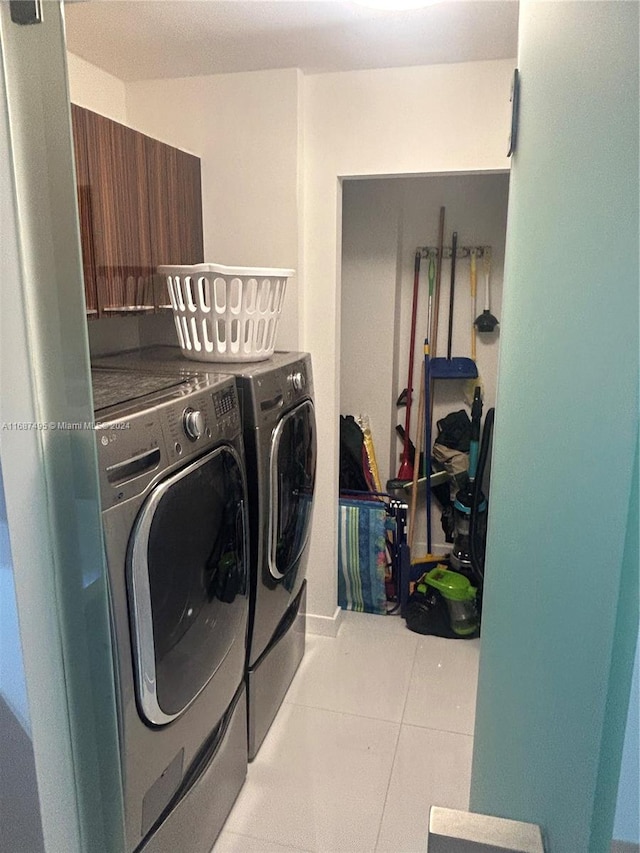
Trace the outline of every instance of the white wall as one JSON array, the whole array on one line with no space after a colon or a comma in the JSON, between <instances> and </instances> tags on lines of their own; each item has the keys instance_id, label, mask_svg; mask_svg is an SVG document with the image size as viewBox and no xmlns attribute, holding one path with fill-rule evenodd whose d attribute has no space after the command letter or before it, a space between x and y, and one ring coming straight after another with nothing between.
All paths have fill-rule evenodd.
<instances>
[{"instance_id":1,"label":"white wall","mask_svg":"<svg viewBox=\"0 0 640 853\"><path fill-rule=\"evenodd\" d=\"M509 94L514 60L317 75L305 77L304 128L305 139L304 208L305 296L302 346L312 353L317 403L320 464L309 567L309 611L329 617L334 613L336 599L337 437L340 385L340 337L341 177L467 172L508 169L505 141L508 137L510 113Z\"/></svg>"},{"instance_id":2,"label":"white wall","mask_svg":"<svg viewBox=\"0 0 640 853\"><path fill-rule=\"evenodd\" d=\"M72 53L67 52L67 67L71 102L80 106L98 113L126 125L126 91L124 82Z\"/></svg>"},{"instance_id":3,"label":"white wall","mask_svg":"<svg viewBox=\"0 0 640 853\"><path fill-rule=\"evenodd\" d=\"M395 401L397 394L394 368L397 277L400 206L398 180L350 181L343 185L342 250L340 414L366 414L369 418L380 476L383 487L390 475L391 432L395 423Z\"/></svg>"},{"instance_id":4,"label":"white wall","mask_svg":"<svg viewBox=\"0 0 640 853\"><path fill-rule=\"evenodd\" d=\"M301 245L299 234L299 154L298 109L300 74L294 69L127 83L127 119L130 126L177 147L186 148L201 157L205 259L231 265L281 267L299 269ZM300 277L289 282L278 335L278 348L297 349L299 345L299 323Z\"/></svg>"}]
</instances>

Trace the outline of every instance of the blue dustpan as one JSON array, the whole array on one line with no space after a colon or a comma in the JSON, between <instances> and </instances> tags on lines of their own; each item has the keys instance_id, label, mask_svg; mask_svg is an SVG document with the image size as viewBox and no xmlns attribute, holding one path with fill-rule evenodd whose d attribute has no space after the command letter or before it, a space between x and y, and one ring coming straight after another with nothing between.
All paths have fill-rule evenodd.
<instances>
[{"instance_id":1,"label":"blue dustpan","mask_svg":"<svg viewBox=\"0 0 640 853\"><path fill-rule=\"evenodd\" d=\"M430 366L430 374L432 379L461 379L478 378L478 373L477 366L472 359L465 357L461 357L447 358L440 357L431 359Z\"/></svg>"},{"instance_id":2,"label":"blue dustpan","mask_svg":"<svg viewBox=\"0 0 640 853\"><path fill-rule=\"evenodd\" d=\"M430 360L430 375L432 379L469 379L478 377L478 371L475 363L472 359L465 357L451 357L452 346L452 340L455 286L455 271L457 251L457 232L453 232L452 239L451 272L449 314L447 358L437 357Z\"/></svg>"}]
</instances>

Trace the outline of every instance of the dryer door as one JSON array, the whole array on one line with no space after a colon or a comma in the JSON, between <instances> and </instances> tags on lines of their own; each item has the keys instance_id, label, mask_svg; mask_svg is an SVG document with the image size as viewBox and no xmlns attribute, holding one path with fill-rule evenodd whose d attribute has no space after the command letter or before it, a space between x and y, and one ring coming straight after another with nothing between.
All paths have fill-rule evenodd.
<instances>
[{"instance_id":1,"label":"dryer door","mask_svg":"<svg viewBox=\"0 0 640 853\"><path fill-rule=\"evenodd\" d=\"M246 487L241 460L232 447L222 446L169 477L155 488L139 513L130 542L128 566L128 581L139 709L147 722L157 725L168 723L184 711L211 679L235 643L245 643L248 586L246 536ZM237 673L237 683L228 686L232 693L243 674Z\"/></svg>"},{"instance_id":2,"label":"dryer door","mask_svg":"<svg viewBox=\"0 0 640 853\"><path fill-rule=\"evenodd\" d=\"M269 570L274 579L282 579L297 568L309 536L316 470L316 429L313 403L307 400L285 414L274 430L271 453L269 548Z\"/></svg>"}]
</instances>

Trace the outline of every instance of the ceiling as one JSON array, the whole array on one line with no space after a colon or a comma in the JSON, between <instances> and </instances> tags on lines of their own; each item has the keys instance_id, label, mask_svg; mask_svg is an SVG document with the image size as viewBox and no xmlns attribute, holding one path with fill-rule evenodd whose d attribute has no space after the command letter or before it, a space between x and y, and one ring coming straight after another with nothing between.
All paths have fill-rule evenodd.
<instances>
[{"instance_id":1,"label":"ceiling","mask_svg":"<svg viewBox=\"0 0 640 853\"><path fill-rule=\"evenodd\" d=\"M125 81L297 67L306 73L312 73L510 58L516 56L518 8L516 0L443 0L425 8L398 12L381 11L338 0L89 0L65 5L68 50Z\"/></svg>"}]
</instances>

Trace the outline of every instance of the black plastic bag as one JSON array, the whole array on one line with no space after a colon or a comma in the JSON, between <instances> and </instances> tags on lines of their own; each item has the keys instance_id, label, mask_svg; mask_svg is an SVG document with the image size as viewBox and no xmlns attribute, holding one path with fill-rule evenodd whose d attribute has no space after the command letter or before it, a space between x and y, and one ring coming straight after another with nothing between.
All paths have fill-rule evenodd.
<instances>
[{"instance_id":1,"label":"black plastic bag","mask_svg":"<svg viewBox=\"0 0 640 853\"><path fill-rule=\"evenodd\" d=\"M352 415L344 416L340 415L340 456L339 485L340 491L370 491L363 467L364 439L362 431Z\"/></svg>"}]
</instances>

